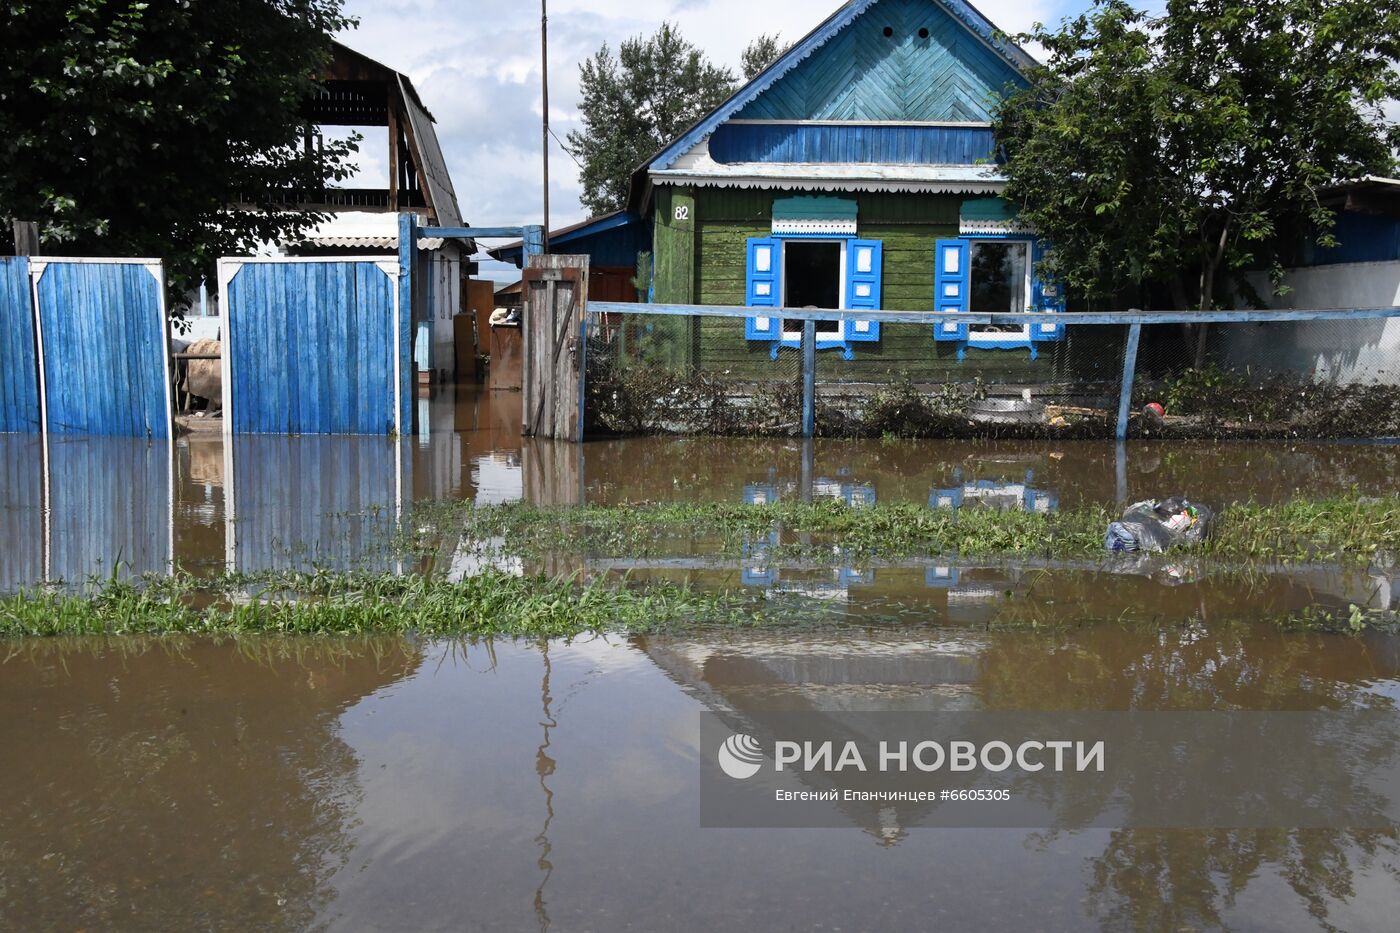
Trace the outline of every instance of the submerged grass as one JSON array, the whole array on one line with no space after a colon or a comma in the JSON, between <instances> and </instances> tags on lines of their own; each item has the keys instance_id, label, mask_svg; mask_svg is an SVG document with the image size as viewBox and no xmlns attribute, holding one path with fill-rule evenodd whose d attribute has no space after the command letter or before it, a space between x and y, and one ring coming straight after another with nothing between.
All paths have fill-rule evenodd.
<instances>
[{"instance_id":1,"label":"submerged grass","mask_svg":"<svg viewBox=\"0 0 1400 933\"><path fill-rule=\"evenodd\" d=\"M778 531L778 547L792 551L837 549L847 556L890 558L937 555L1073 558L1101 557L1104 530L1116 516L1098 505L1048 513L997 510L973 507L951 512L903 502L858 508L827 500L819 503L786 502L762 505L689 503L541 508L521 504L480 508L449 505L431 508L419 516L416 533L421 541L446 537L485 547L490 545L527 558L551 554L607 554L640 556L672 551L680 544L699 542L714 556L732 557L756 546L769 546ZM1267 505L1248 503L1228 507L1219 515L1214 536L1200 552L1206 556L1232 560L1283 563L1322 561L1353 563L1389 558L1400 550L1400 496L1378 498L1350 495L1322 500L1299 500Z\"/></svg>"},{"instance_id":2,"label":"submerged grass","mask_svg":"<svg viewBox=\"0 0 1400 933\"><path fill-rule=\"evenodd\" d=\"M40 588L0 598L0 637L171 634L212 635L330 635L400 634L433 637L570 637L593 632L644 633L711 625L804 625L803 607L781 605L762 592L703 591L666 583L615 582L487 570L457 582L440 574L276 573L206 579L183 574L125 582L114 577L77 590ZM1095 505L1048 514L969 508L954 512L900 503L857 509L836 502L788 502L757 506L693 503L568 508L435 506L415 516L413 546L425 553L440 553L446 541L457 554L463 545L527 558L605 554L638 556L689 549L720 558L761 551L769 560L803 552L851 559L951 555L1017 558L1102 558L1102 533L1112 514ZM1393 564L1400 547L1400 496L1374 498L1351 495L1324 500L1235 505L1221 512L1215 536L1200 552L1205 562L1231 563L1232 572L1310 561ZM1313 614L1283 620L1288 626L1358 632L1395 621L1354 609L1343 618Z\"/></svg>"},{"instance_id":3,"label":"submerged grass","mask_svg":"<svg viewBox=\"0 0 1400 933\"><path fill-rule=\"evenodd\" d=\"M414 634L432 637L509 636L565 638L591 632L641 633L688 624L761 624L763 616L738 597L666 585L635 589L534 577L521 577L490 571L457 583L438 577L355 574L287 574L202 580L183 575L132 582L110 580L81 593L47 590L28 591L0 599L0 637L85 635L200 634L357 635L371 633Z\"/></svg>"}]
</instances>

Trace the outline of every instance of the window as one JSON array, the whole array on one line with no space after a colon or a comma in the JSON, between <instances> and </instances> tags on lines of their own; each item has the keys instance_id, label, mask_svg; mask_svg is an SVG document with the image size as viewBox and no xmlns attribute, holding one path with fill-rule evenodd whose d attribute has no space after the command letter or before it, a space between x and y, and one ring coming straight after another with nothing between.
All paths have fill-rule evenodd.
<instances>
[{"instance_id":1,"label":"window","mask_svg":"<svg viewBox=\"0 0 1400 933\"><path fill-rule=\"evenodd\" d=\"M844 244L839 241L790 240L783 244L783 307L807 309L842 309L842 298ZM839 338L842 323L835 321L819 321L816 325L817 334ZM801 337L802 325L801 320L784 320L782 329L784 338Z\"/></svg>"},{"instance_id":2,"label":"window","mask_svg":"<svg viewBox=\"0 0 1400 933\"><path fill-rule=\"evenodd\" d=\"M1028 309L1032 287L1029 242L1014 240L973 240L970 244L969 310L975 313L1023 313ZM972 344L1009 339L1028 339L1029 333L1025 326L993 326L971 327L968 338Z\"/></svg>"}]
</instances>

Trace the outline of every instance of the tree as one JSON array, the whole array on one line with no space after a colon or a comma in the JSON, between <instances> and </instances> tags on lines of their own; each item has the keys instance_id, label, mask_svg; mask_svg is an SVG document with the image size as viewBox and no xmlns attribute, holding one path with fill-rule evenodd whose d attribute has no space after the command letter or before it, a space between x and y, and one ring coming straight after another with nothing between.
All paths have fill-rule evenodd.
<instances>
[{"instance_id":1,"label":"tree","mask_svg":"<svg viewBox=\"0 0 1400 933\"><path fill-rule=\"evenodd\" d=\"M1040 26L1025 37L1046 49L1046 64L1030 71L1028 87L1008 93L996 110L995 130L1009 182L1006 195L1055 247L1046 264L1073 289L1093 300L1143 300L1153 286L1165 286L1176 309L1208 309L1236 294L1259 301L1242 279L1247 268L1271 269L1277 284L1288 248L1304 233L1332 246L1333 214L1319 203L1319 189L1339 180L1393 172L1400 130L1384 113L1385 103L1400 96L1400 9L1363 0L1168 0L1164 16L1151 17L1118 0L1099 0L1091 10L1051 32Z\"/></svg>"},{"instance_id":2,"label":"tree","mask_svg":"<svg viewBox=\"0 0 1400 933\"><path fill-rule=\"evenodd\" d=\"M570 131L566 148L581 165L582 203L594 216L621 209L625 205L631 173L647 158L729 96L734 86L733 72L708 60L700 50L686 41L672 23L664 23L652 37L637 36L622 43L615 58L607 44L580 66L584 131Z\"/></svg>"},{"instance_id":3,"label":"tree","mask_svg":"<svg viewBox=\"0 0 1400 933\"><path fill-rule=\"evenodd\" d=\"M745 81L751 81L767 68L778 60L786 51L786 46L781 45L781 36L764 34L759 36L744 49L741 58L741 67Z\"/></svg>"},{"instance_id":4,"label":"tree","mask_svg":"<svg viewBox=\"0 0 1400 933\"><path fill-rule=\"evenodd\" d=\"M257 242L294 236L320 217L265 205L255 210L229 210L236 202L259 203L276 189L315 188L350 175L354 140L325 143L308 153L300 111L331 55L331 34L353 23L342 15L342 0L271 0L252 4L236 0L8 0L0 47L6 65L0 77L0 219L38 221L46 251L165 258L172 289L184 288L211 271L216 257L250 250Z\"/></svg>"}]
</instances>

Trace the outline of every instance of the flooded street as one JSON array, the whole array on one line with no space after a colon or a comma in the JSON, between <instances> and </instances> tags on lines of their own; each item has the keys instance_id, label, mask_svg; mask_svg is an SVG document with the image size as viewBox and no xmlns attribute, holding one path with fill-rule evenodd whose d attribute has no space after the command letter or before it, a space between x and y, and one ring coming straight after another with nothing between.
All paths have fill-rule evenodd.
<instances>
[{"instance_id":1,"label":"flooded street","mask_svg":"<svg viewBox=\"0 0 1400 933\"><path fill-rule=\"evenodd\" d=\"M10 796L0 815L0 928L701 930L742 926L769 929L1387 929L1400 893L1400 846L1394 833L1333 830L956 830L904 827L887 812L851 807L833 830L701 830L697 811L700 713L766 710L1392 710L1400 699L1400 638L1288 632L1260 620L1308 607L1394 609L1398 594L1390 571L1315 565L1235 575L1180 559L1126 563L973 560L938 554L914 561L775 562L758 546L739 560L716 560L700 550L654 558L594 553L578 569L593 577L672 580L808 600L825 624L786 631L707 629L688 635L462 643L396 639L65 639L0 642L0 783ZM860 507L889 502L1049 511L1181 491L1213 504L1392 490L1400 447L1327 445L831 442L642 439L592 442L580 448L519 439L519 397L466 394L423 404L436 432L424 439L183 437L172 448L112 440L54 442L0 435L0 589L122 572L351 568L416 571L391 545L398 522L419 502L610 504L668 501L748 502L832 498Z\"/></svg>"},{"instance_id":2,"label":"flooded street","mask_svg":"<svg viewBox=\"0 0 1400 933\"><path fill-rule=\"evenodd\" d=\"M591 639L576 643L416 644L402 642L34 642L12 646L0 672L0 778L10 794L0 824L0 926L15 929L75 928L696 930L733 928L860 930L1005 927L1049 930L1226 928L1235 930L1386 929L1400 890L1398 840L1391 834L1332 831L1045 831L904 829L878 814L854 809L832 830L700 830L697 819L697 717L700 711L902 709L1326 709L1383 706L1400 699L1400 653L1394 641L1289 635L1247 627L1163 636L1098 627L1053 638L909 624L815 638L728 632L690 638Z\"/></svg>"},{"instance_id":3,"label":"flooded street","mask_svg":"<svg viewBox=\"0 0 1400 933\"><path fill-rule=\"evenodd\" d=\"M165 573L175 566L198 573L298 568L399 570L404 569L389 547L396 523L418 503L452 501L554 505L690 502L761 503L792 499L837 500L857 507L899 502L951 509L973 504L1044 512L1182 493L1217 507L1243 501L1276 502L1302 495L1389 494L1400 471L1400 444L1135 442L1118 447L1100 442L814 441L708 438L636 438L592 441L581 447L520 438L520 396L463 387L418 403L431 434L410 438L249 436L227 441L220 433L194 433L168 445L109 438L52 438L47 450L36 436L0 435L0 587L1 593L42 580L73 582L111 574L117 557L129 573Z\"/></svg>"}]
</instances>

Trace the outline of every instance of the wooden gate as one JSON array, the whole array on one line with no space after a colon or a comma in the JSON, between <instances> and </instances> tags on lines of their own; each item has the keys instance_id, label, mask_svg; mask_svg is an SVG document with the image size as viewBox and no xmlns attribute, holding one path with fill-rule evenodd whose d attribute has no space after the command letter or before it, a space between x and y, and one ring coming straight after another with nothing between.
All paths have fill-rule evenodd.
<instances>
[{"instance_id":1,"label":"wooden gate","mask_svg":"<svg viewBox=\"0 0 1400 933\"><path fill-rule=\"evenodd\" d=\"M583 440L584 396L584 374L586 363L586 309L588 298L589 261L587 256L532 255L523 276L524 286L524 368L523 435L577 442Z\"/></svg>"}]
</instances>

